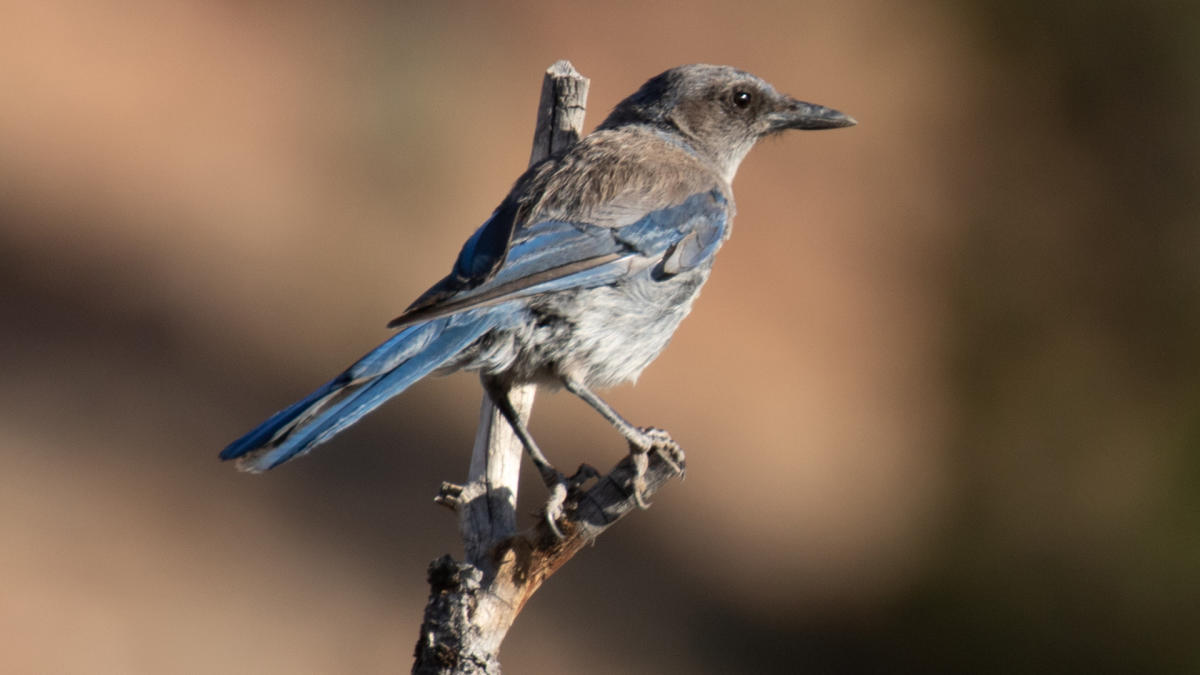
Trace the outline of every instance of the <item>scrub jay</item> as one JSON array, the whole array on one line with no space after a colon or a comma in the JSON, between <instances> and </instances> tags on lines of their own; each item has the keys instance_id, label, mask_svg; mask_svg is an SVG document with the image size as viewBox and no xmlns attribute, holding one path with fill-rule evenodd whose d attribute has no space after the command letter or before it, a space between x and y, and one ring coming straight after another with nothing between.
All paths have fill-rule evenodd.
<instances>
[{"instance_id":1,"label":"scrub jay","mask_svg":"<svg viewBox=\"0 0 1200 675\"><path fill-rule=\"evenodd\" d=\"M790 129L825 129L854 125L853 118L831 109L795 100L755 76L730 67L699 64L673 68L653 78L617 106L597 129L561 154L530 167L484 224L466 241L449 275L430 288L388 325L402 330L310 395L280 411L223 450L221 460L237 459L240 470L265 471L312 449L425 376L463 370L478 371L487 394L510 423L554 495L545 514L552 529L562 506L564 477L549 464L508 399L510 387L524 383L564 387L594 408L626 438L640 471L633 492L641 505L647 452L658 451L671 464L683 456L664 430L634 427L592 391L632 380L663 350L708 277L717 250L729 236L735 210L731 182L741 161L759 138Z\"/></svg>"}]
</instances>

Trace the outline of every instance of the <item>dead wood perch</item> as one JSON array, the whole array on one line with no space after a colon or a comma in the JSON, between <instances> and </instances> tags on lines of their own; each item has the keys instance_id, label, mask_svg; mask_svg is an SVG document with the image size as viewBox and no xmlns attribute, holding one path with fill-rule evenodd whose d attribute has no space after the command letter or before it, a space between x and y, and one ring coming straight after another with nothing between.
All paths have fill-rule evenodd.
<instances>
[{"instance_id":1,"label":"dead wood perch","mask_svg":"<svg viewBox=\"0 0 1200 675\"><path fill-rule=\"evenodd\" d=\"M524 450L507 423L485 397L467 483L463 485L444 483L436 501L457 511L466 560L461 563L446 555L430 563L428 575L431 590L415 651L414 674L500 674L499 648L511 625L534 592L586 544L592 542L608 527L638 506L632 483L636 468L628 456L603 477L585 465L571 479L561 524L563 539L556 538L542 518L530 531L516 532L517 481ZM554 63L545 73L530 165L566 149L580 139L589 82L566 60ZM650 497L677 472L672 463L651 452L643 496ZM528 385L510 391L510 398L523 418L529 416L535 387Z\"/></svg>"}]
</instances>

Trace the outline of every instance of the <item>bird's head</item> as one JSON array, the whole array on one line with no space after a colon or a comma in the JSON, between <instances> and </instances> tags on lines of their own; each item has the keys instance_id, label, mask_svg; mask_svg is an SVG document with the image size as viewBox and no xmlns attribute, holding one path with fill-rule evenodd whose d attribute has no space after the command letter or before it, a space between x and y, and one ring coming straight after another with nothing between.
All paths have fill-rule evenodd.
<instances>
[{"instance_id":1,"label":"bird's head","mask_svg":"<svg viewBox=\"0 0 1200 675\"><path fill-rule=\"evenodd\" d=\"M616 128L627 125L646 124L679 134L693 147L718 165L727 180L731 180L740 163L759 138L790 129L818 130L856 125L854 119L836 110L800 101L776 91L770 84L751 74L728 66L693 64L673 68L649 80L636 92L617 105L600 128Z\"/></svg>"}]
</instances>

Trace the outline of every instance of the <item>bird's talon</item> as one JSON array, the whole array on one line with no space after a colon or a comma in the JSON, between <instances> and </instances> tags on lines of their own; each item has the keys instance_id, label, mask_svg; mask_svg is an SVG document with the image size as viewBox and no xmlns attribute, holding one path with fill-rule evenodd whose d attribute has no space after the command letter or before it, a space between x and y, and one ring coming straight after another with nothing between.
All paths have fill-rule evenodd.
<instances>
[{"instance_id":1,"label":"bird's talon","mask_svg":"<svg viewBox=\"0 0 1200 675\"><path fill-rule=\"evenodd\" d=\"M654 452L678 474L682 477L685 473L686 469L684 452L679 444L672 439L668 432L662 429L651 427L642 427L637 430L642 434L641 443L630 442L632 452Z\"/></svg>"},{"instance_id":2,"label":"bird's talon","mask_svg":"<svg viewBox=\"0 0 1200 675\"><path fill-rule=\"evenodd\" d=\"M638 507L643 510L649 508L649 504L645 499L646 486L645 475L648 469L649 463L648 455L646 451L636 447L631 449L631 456L635 472L631 481L631 485L634 499Z\"/></svg>"},{"instance_id":3,"label":"bird's talon","mask_svg":"<svg viewBox=\"0 0 1200 675\"><path fill-rule=\"evenodd\" d=\"M561 540L565 538L556 521L563 516L565 502L568 490L566 480L561 480L553 485L550 490L550 495L544 509L544 515L547 526L556 539Z\"/></svg>"},{"instance_id":4,"label":"bird's talon","mask_svg":"<svg viewBox=\"0 0 1200 675\"><path fill-rule=\"evenodd\" d=\"M645 499L646 483L643 476L635 476L632 481L633 495L635 502L639 509L644 510L648 509L651 505Z\"/></svg>"},{"instance_id":5,"label":"bird's talon","mask_svg":"<svg viewBox=\"0 0 1200 675\"><path fill-rule=\"evenodd\" d=\"M680 446L674 444L670 447L661 449L657 452L658 456L680 476L681 480L685 478L686 474L686 464L684 452Z\"/></svg>"},{"instance_id":6,"label":"bird's talon","mask_svg":"<svg viewBox=\"0 0 1200 675\"><path fill-rule=\"evenodd\" d=\"M666 430L654 427L642 427L638 429L642 437L639 444L645 451L675 447L679 445L674 441Z\"/></svg>"}]
</instances>

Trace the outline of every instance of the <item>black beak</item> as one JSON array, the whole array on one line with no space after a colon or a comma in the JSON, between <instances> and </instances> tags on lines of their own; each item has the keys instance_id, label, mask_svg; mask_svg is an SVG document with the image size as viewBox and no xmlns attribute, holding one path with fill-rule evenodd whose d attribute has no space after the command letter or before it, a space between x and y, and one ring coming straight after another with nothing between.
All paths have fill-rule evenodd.
<instances>
[{"instance_id":1,"label":"black beak","mask_svg":"<svg viewBox=\"0 0 1200 675\"><path fill-rule=\"evenodd\" d=\"M781 110L769 114L770 132L775 132L789 129L812 130L828 129L852 126L858 123L852 117L833 109L785 97L785 107Z\"/></svg>"}]
</instances>

